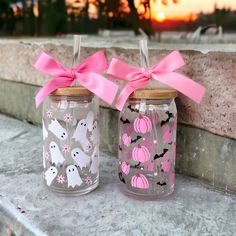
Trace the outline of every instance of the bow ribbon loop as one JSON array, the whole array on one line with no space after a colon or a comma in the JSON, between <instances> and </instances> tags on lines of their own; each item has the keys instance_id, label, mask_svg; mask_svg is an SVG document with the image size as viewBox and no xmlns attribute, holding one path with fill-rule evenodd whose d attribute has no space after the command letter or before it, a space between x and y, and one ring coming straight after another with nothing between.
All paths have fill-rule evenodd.
<instances>
[{"instance_id":1,"label":"bow ribbon loop","mask_svg":"<svg viewBox=\"0 0 236 236\"><path fill-rule=\"evenodd\" d=\"M205 92L205 88L201 85L192 80L187 77L176 72L175 71L186 65L181 55L178 51L174 51L167 56L154 66L150 68L141 68L141 69L133 67L117 59L112 59L109 67L107 73L111 76L115 78L120 80L124 80L129 81L121 92L116 102L116 108L121 111L123 107L130 94L136 90L142 88L147 85L150 80L153 79L166 85L180 92L188 97L197 103L200 103Z\"/></svg>"},{"instance_id":2,"label":"bow ribbon loop","mask_svg":"<svg viewBox=\"0 0 236 236\"><path fill-rule=\"evenodd\" d=\"M73 68L67 68L65 67L51 56L44 52L41 52L38 58L34 64L34 66L37 70L53 77L38 93L35 98L36 107L38 107L45 98L46 97L55 90L59 88L71 86L75 80L79 82L82 86L86 88L95 94L109 104L113 104L112 103L115 97L119 86L104 77L98 74L107 69L108 63L104 54L101 50L83 61L77 66ZM109 93L106 92L109 91Z\"/></svg>"}]
</instances>

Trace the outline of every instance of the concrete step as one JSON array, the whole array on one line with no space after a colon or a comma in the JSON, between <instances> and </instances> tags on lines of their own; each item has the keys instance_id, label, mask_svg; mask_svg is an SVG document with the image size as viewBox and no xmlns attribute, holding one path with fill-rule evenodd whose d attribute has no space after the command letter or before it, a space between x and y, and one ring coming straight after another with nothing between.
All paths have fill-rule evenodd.
<instances>
[{"instance_id":1,"label":"concrete step","mask_svg":"<svg viewBox=\"0 0 236 236\"><path fill-rule=\"evenodd\" d=\"M130 199L122 195L117 187L117 159L112 155L102 153L101 160L101 172L99 188L89 194L74 198L57 196L43 187L41 174L42 170L41 155L42 144L40 128L0 114L0 151L1 155L0 170L0 235L10 235L39 236L48 235L52 236L89 235L146 235L150 236L163 235L215 235L224 235L231 236L235 235L236 227L235 219L236 215L236 198L232 195L223 194L207 188L199 180L181 175L177 175L175 193L165 200L149 202L142 202Z\"/></svg>"}]
</instances>

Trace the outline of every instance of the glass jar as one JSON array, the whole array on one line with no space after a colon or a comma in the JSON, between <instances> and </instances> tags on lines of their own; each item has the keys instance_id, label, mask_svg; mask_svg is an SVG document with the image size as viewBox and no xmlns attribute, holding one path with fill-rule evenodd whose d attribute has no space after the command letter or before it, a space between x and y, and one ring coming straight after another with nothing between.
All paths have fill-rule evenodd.
<instances>
[{"instance_id":1,"label":"glass jar","mask_svg":"<svg viewBox=\"0 0 236 236\"><path fill-rule=\"evenodd\" d=\"M91 92L82 87L69 87L58 89L44 100L42 125L43 127L43 170L44 181L47 187L55 192L67 194L75 194L79 195L88 193L97 187L99 183L99 132L98 128L99 116L99 105L97 100Z\"/></svg>"},{"instance_id":2,"label":"glass jar","mask_svg":"<svg viewBox=\"0 0 236 236\"><path fill-rule=\"evenodd\" d=\"M119 177L120 181L119 185L122 191L127 195L136 198L149 200L163 198L171 194L174 190L175 170L176 144L177 116L177 112L176 105L174 100L177 95L177 91L170 89L161 89L147 90L138 90L131 94L125 105L123 110L120 114L119 123Z\"/></svg>"}]
</instances>

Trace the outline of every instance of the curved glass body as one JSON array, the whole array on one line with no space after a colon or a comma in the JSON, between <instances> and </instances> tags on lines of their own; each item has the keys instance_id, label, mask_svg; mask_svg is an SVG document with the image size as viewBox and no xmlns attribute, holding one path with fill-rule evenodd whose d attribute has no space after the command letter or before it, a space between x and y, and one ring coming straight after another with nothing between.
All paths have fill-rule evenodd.
<instances>
[{"instance_id":1,"label":"curved glass body","mask_svg":"<svg viewBox=\"0 0 236 236\"><path fill-rule=\"evenodd\" d=\"M166 100L153 100L129 99L120 115L119 124L119 170L120 188L125 194L136 198L147 199L156 199L165 197L172 193L174 189L175 171L176 143L177 115L177 111L174 99Z\"/></svg>"},{"instance_id":2,"label":"curved glass body","mask_svg":"<svg viewBox=\"0 0 236 236\"><path fill-rule=\"evenodd\" d=\"M98 128L99 116L99 105L96 99L92 96L65 96L51 95L45 100L43 108L43 118L42 122L43 126L43 165L44 169L43 174L45 184L49 189L59 193L70 194L76 194L78 195L88 193L97 187L99 182L99 132Z\"/></svg>"}]
</instances>

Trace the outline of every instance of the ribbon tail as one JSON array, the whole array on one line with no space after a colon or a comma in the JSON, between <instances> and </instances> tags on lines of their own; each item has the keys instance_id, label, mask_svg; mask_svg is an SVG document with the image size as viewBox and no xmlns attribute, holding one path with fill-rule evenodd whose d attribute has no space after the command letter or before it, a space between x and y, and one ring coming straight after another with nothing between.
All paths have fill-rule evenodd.
<instances>
[{"instance_id":1,"label":"ribbon tail","mask_svg":"<svg viewBox=\"0 0 236 236\"><path fill-rule=\"evenodd\" d=\"M139 88L135 88L130 85L130 83L126 84L126 85L121 92L116 101L115 107L120 111L122 111L123 108L127 100L131 93L132 93L137 89Z\"/></svg>"},{"instance_id":2,"label":"ribbon tail","mask_svg":"<svg viewBox=\"0 0 236 236\"><path fill-rule=\"evenodd\" d=\"M118 85L112 82L101 75L91 72L88 73L80 74L75 75L77 76L76 80L83 86L95 94L103 100L110 105L112 105L118 90Z\"/></svg>"},{"instance_id":3,"label":"ribbon tail","mask_svg":"<svg viewBox=\"0 0 236 236\"><path fill-rule=\"evenodd\" d=\"M199 104L200 104L201 101L205 93L205 91L206 89L201 85L192 80L187 77L175 72L171 72L169 73L158 75L153 75L153 78L158 81L162 83L167 85L172 88L175 89L191 99L192 100Z\"/></svg>"},{"instance_id":4,"label":"ribbon tail","mask_svg":"<svg viewBox=\"0 0 236 236\"><path fill-rule=\"evenodd\" d=\"M41 88L39 92L37 94L35 98L35 104L37 109L39 106L46 97L58 88L70 86L69 85L73 82L69 80L64 80L60 78L56 79L57 78L50 80L45 86Z\"/></svg>"}]
</instances>

